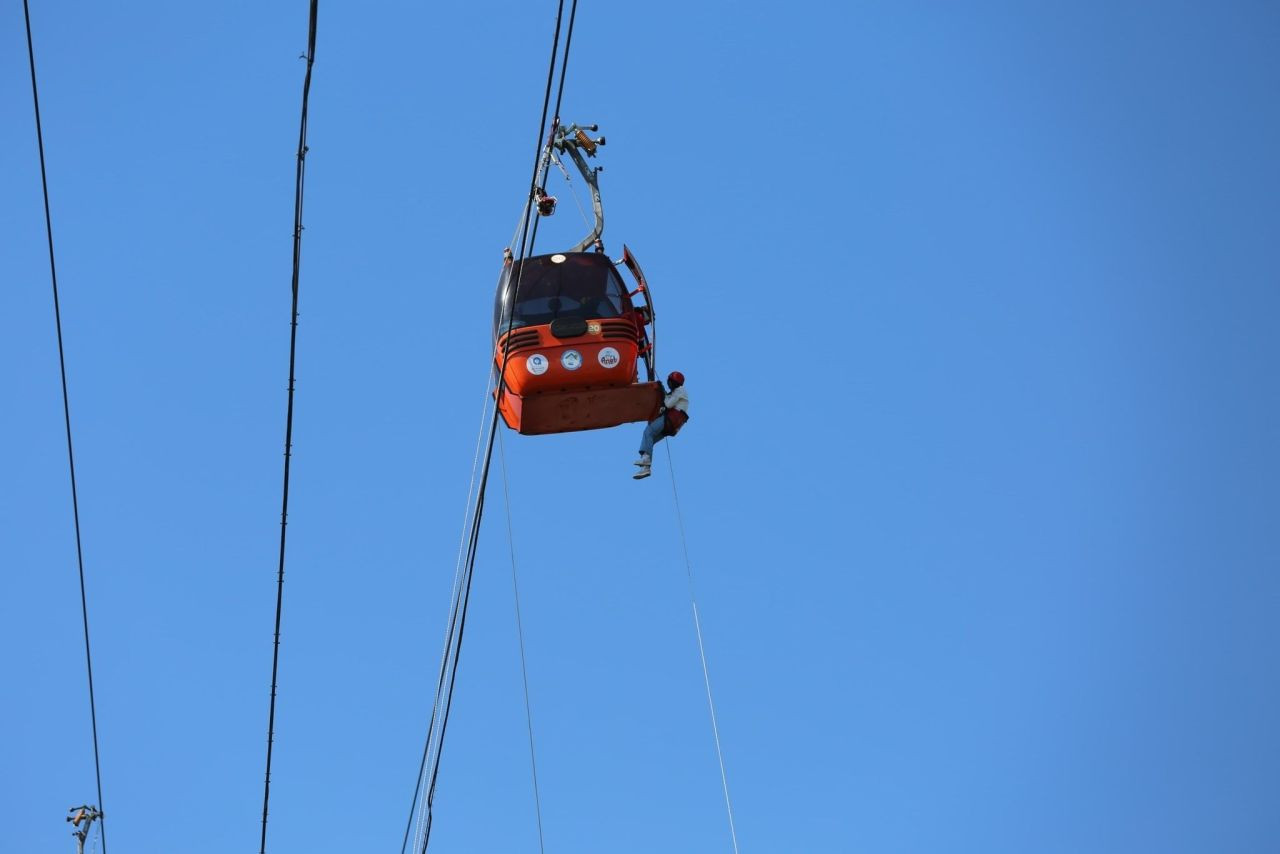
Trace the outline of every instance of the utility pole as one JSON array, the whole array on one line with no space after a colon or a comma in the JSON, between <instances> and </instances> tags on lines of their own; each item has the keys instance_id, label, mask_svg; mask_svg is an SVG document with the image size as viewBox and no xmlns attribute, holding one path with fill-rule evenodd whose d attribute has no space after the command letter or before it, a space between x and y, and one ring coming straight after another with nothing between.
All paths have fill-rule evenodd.
<instances>
[{"instance_id":1,"label":"utility pole","mask_svg":"<svg viewBox=\"0 0 1280 854\"><path fill-rule=\"evenodd\" d=\"M88 805L69 808L69 814L65 820L72 823L75 828L73 835L77 840L77 854L84 854L84 846L93 822L102 818L102 813L97 810L96 806Z\"/></svg>"}]
</instances>

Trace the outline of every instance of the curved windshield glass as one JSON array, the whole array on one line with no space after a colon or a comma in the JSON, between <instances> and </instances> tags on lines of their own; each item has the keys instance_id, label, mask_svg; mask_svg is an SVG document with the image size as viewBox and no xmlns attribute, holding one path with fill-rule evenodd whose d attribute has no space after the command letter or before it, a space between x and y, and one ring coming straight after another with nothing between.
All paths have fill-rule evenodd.
<instances>
[{"instance_id":1,"label":"curved windshield glass","mask_svg":"<svg viewBox=\"0 0 1280 854\"><path fill-rule=\"evenodd\" d=\"M532 325L548 324L559 318L599 319L617 317L632 308L621 278L607 256L601 253L566 253L533 257L504 269L495 303L495 331ZM519 277L519 292L509 326L504 324L508 310L507 302Z\"/></svg>"}]
</instances>

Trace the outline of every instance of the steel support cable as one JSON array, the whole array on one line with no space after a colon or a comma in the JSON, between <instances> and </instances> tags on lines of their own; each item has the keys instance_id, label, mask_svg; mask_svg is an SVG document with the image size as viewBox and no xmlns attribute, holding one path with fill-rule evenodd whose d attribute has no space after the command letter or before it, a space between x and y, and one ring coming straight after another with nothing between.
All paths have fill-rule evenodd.
<instances>
[{"instance_id":1,"label":"steel support cable","mask_svg":"<svg viewBox=\"0 0 1280 854\"><path fill-rule=\"evenodd\" d=\"M452 654L446 656L449 663L443 701L437 700L439 727L434 743L433 760L423 803L425 818L419 851L426 852L433 821L432 807L439 773L443 745L449 720L466 623L474 573L474 566L484 505L496 426L497 409L489 430L484 464L482 469L467 549L463 582L460 588L450 632L452 643ZM433 723L438 716L433 711Z\"/></svg>"},{"instance_id":2,"label":"steel support cable","mask_svg":"<svg viewBox=\"0 0 1280 854\"><path fill-rule=\"evenodd\" d=\"M555 135L560 123L560 111L567 72L567 68L576 13L577 0L572 0L563 56L560 65L560 75L551 128L548 133L545 148L540 150L538 164L535 168L531 195L521 219L521 227L526 227L533 210L533 195L539 187L545 188L546 175L553 161L558 163L568 182L568 173L553 155L553 144ZM558 46L560 15L563 9L563 0L559 2L556 36L554 40L548 86L554 76L555 56ZM545 126L548 101L544 98L543 113L539 127ZM534 216L533 233L535 240L539 217ZM520 273L517 273L517 287L513 296L513 303L518 290ZM571 186L575 202L581 207ZM525 256L522 248L519 258L523 260ZM532 239L529 246L532 255Z\"/></svg>"},{"instance_id":3,"label":"steel support cable","mask_svg":"<svg viewBox=\"0 0 1280 854\"><path fill-rule=\"evenodd\" d=\"M65 426L81 604L94 759L98 812L104 813L99 742L96 718L96 706L91 655L86 586L71 423L65 353L56 270L52 223L35 60L28 0L24 0L23 5L32 89L42 188L60 370ZM107 852L104 821L99 822L103 854Z\"/></svg>"},{"instance_id":4,"label":"steel support cable","mask_svg":"<svg viewBox=\"0 0 1280 854\"><path fill-rule=\"evenodd\" d=\"M403 854L407 851L410 832L414 831L414 851L422 847L426 834L426 800L419 805L419 799L426 776L425 772L436 747L437 721L441 711L444 689L450 669L449 664L453 650L458 618L458 608L466 563L463 550L469 545L471 525L474 515L472 497L475 490L481 450L487 443L486 426L492 378L486 386L467 496L451 594L446 633L442 651L437 688L426 738L401 850ZM413 830L417 813L417 831Z\"/></svg>"},{"instance_id":5,"label":"steel support cable","mask_svg":"<svg viewBox=\"0 0 1280 854\"><path fill-rule=\"evenodd\" d=\"M464 564L464 575L453 612L446 648L446 659L449 663L447 677L442 673L438 692L444 690L443 702L438 695L432 717L432 726L439 719L439 733L434 740L434 750L431 771L422 806L425 813L421 842L417 850L426 852L433 820L432 808L439 772L444 740L449 720L466 623L486 494L494 442L498 429L497 422L500 411L496 404L487 435L484 461L481 471ZM430 749L432 742L429 730L428 745ZM537 226L535 221L533 229L535 236ZM501 372L505 372L506 358Z\"/></svg>"},{"instance_id":6,"label":"steel support cable","mask_svg":"<svg viewBox=\"0 0 1280 854\"><path fill-rule=\"evenodd\" d=\"M305 56L306 66L302 94L296 172L291 290L292 294L289 365L283 475L281 522L270 696L260 854L265 854L267 833L277 691L286 547L287 522L296 371L296 353L301 255L302 223L307 143L308 106L315 52L318 6L318 0L311 0L309 8L308 42Z\"/></svg>"},{"instance_id":7,"label":"steel support cable","mask_svg":"<svg viewBox=\"0 0 1280 854\"><path fill-rule=\"evenodd\" d=\"M459 613L457 639L441 720L439 741L442 746L450 714L454 682L459 661L481 524L494 443L499 427L500 407L495 405L491 421L466 560L466 580ZM520 262L532 254L540 219L532 215L539 172L545 169L547 165L543 156L542 132L545 127L554 75L562 21L563 0L559 0L555 31L541 116L533 177L526 203L525 226L518 255ZM523 270L522 264L518 269L510 304L503 319L504 325L509 322L518 298ZM430 807L439 771L439 754L428 790L428 834L430 825ZM497 395L503 394L502 382L510 357L510 347L508 342L500 368ZM560 87L563 92L564 77L562 73ZM576 11L576 0L572 5Z\"/></svg>"},{"instance_id":8,"label":"steel support cable","mask_svg":"<svg viewBox=\"0 0 1280 854\"><path fill-rule=\"evenodd\" d=\"M499 453L503 479L503 489L511 567L514 608L520 655L523 690L529 745L531 771L538 831L540 851L545 853L545 848L536 762L536 758L526 653L517 576L517 566L514 545L514 537L507 469L505 462L505 448L501 433L499 433Z\"/></svg>"},{"instance_id":9,"label":"steel support cable","mask_svg":"<svg viewBox=\"0 0 1280 854\"><path fill-rule=\"evenodd\" d=\"M732 806L713 697L698 608L696 599L692 569L687 546L684 522L680 506L670 443L664 443L666 447L675 507L681 544L685 565L695 629L717 756L730 829L733 851L738 854L738 844Z\"/></svg>"},{"instance_id":10,"label":"steel support cable","mask_svg":"<svg viewBox=\"0 0 1280 854\"><path fill-rule=\"evenodd\" d=\"M464 550L466 544L468 527L472 511L472 498L475 490L481 450L485 441L485 428L493 384L491 369L487 375L481 415L478 427L472 465L455 565L455 571L450 598L450 608L446 617L446 625L452 626L453 604L457 596L462 574ZM418 801L431 743L429 738L425 743L402 845L402 854L407 850L409 836L414 826L415 807ZM450 635L447 629L441 657L440 669L442 680L446 666ZM439 696L433 706L433 717L437 713Z\"/></svg>"},{"instance_id":11,"label":"steel support cable","mask_svg":"<svg viewBox=\"0 0 1280 854\"><path fill-rule=\"evenodd\" d=\"M565 47L561 67L560 80L557 93L554 115L554 124L559 125L561 103L567 74L567 68L576 13L577 0L572 0L569 23L566 34Z\"/></svg>"},{"instance_id":12,"label":"steel support cable","mask_svg":"<svg viewBox=\"0 0 1280 854\"><path fill-rule=\"evenodd\" d=\"M433 821L432 807L439 773L443 745L452 706L453 693L463 640L488 478L500 411L500 406L495 405L489 429L465 562L463 582L455 599L446 646L446 659L451 661L447 675L442 671L428 732L428 753L432 754L427 784L423 793L421 774L419 780L420 808L425 811L425 822L419 851L426 852ZM527 197L518 259L522 262L536 241L537 220L531 217L539 175L543 162L544 134L555 72L563 15L564 0L559 0L543 105L539 124L533 171ZM516 283L504 323L509 323L519 292L523 267L517 269ZM503 392L502 381L510 356L509 346L504 349L497 390L499 398ZM438 734L433 737L438 720Z\"/></svg>"}]
</instances>

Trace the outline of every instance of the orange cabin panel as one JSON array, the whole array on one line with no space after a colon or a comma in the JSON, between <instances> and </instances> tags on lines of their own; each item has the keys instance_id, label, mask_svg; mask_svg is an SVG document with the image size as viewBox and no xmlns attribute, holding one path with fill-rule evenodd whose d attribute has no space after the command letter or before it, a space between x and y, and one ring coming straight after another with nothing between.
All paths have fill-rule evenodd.
<instances>
[{"instance_id":1,"label":"orange cabin panel","mask_svg":"<svg viewBox=\"0 0 1280 854\"><path fill-rule=\"evenodd\" d=\"M505 380L509 389L520 395L599 386L615 387L634 383L637 378L636 366L640 349L634 322L626 317L586 322L584 335L560 338L552 334L550 326L523 327L500 339L495 348L495 365L500 369L506 364ZM509 345L511 350L509 358L504 351Z\"/></svg>"}]
</instances>

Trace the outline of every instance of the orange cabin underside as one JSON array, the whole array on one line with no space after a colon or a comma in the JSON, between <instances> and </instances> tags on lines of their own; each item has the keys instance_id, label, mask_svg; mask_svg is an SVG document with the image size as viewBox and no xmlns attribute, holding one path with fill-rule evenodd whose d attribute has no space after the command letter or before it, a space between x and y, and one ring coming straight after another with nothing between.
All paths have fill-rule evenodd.
<instances>
[{"instance_id":1,"label":"orange cabin underside","mask_svg":"<svg viewBox=\"0 0 1280 854\"><path fill-rule=\"evenodd\" d=\"M633 422L647 422L657 417L662 401L662 388L658 382L619 387L550 392L524 397L505 391L500 401L500 411L506 424L521 434L534 435L606 428Z\"/></svg>"}]
</instances>

